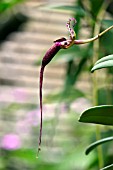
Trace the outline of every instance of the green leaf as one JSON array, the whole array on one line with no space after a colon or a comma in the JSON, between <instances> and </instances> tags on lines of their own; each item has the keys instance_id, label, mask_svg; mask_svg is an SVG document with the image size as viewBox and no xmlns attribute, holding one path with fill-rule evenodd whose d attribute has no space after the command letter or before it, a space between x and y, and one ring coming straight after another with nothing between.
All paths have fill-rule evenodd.
<instances>
[{"instance_id":1,"label":"green leaf","mask_svg":"<svg viewBox=\"0 0 113 170\"><path fill-rule=\"evenodd\" d=\"M113 127L113 105L101 105L103 106L98 106L92 107L84 111L81 115L79 119L79 122L90 123L100 124L107 125L112 125Z\"/></svg>"},{"instance_id":2,"label":"green leaf","mask_svg":"<svg viewBox=\"0 0 113 170\"><path fill-rule=\"evenodd\" d=\"M91 70L91 72L95 72L94 71L99 69L106 68L113 67L113 60L109 60L107 61L106 61L99 63L95 65L94 66Z\"/></svg>"},{"instance_id":3,"label":"green leaf","mask_svg":"<svg viewBox=\"0 0 113 170\"><path fill-rule=\"evenodd\" d=\"M100 52L103 53L104 52L106 54L112 54L113 50L112 45L113 47L113 29L110 30L103 35L100 39ZM113 25L113 20L103 20L102 23L102 30L104 30Z\"/></svg>"},{"instance_id":4,"label":"green leaf","mask_svg":"<svg viewBox=\"0 0 113 170\"><path fill-rule=\"evenodd\" d=\"M41 7L41 9L50 10L55 10L59 11L57 10L64 11L70 11L76 13L78 14L76 15L83 16L85 15L85 11L79 6L63 5L59 4L60 5L56 4L53 4L55 5L46 5Z\"/></svg>"},{"instance_id":5,"label":"green leaf","mask_svg":"<svg viewBox=\"0 0 113 170\"><path fill-rule=\"evenodd\" d=\"M113 170L113 164L110 165L105 167L99 170Z\"/></svg>"},{"instance_id":6,"label":"green leaf","mask_svg":"<svg viewBox=\"0 0 113 170\"><path fill-rule=\"evenodd\" d=\"M88 146L88 147L85 152L86 155L88 155L93 149L99 145L101 145L102 144L113 140L113 137L107 137L109 138L105 138L97 141Z\"/></svg>"},{"instance_id":7,"label":"green leaf","mask_svg":"<svg viewBox=\"0 0 113 170\"><path fill-rule=\"evenodd\" d=\"M109 105L107 104L112 105L113 103L113 91L110 87L109 89L108 86L107 87L103 87L98 89L98 105Z\"/></svg>"},{"instance_id":8,"label":"green leaf","mask_svg":"<svg viewBox=\"0 0 113 170\"><path fill-rule=\"evenodd\" d=\"M50 103L55 102L60 102L64 101L67 102L71 102L80 97L83 97L84 96L83 92L79 91L81 90L75 89L72 87L70 88L67 89L67 88L63 91L56 93L47 95L44 99L44 102Z\"/></svg>"},{"instance_id":9,"label":"green leaf","mask_svg":"<svg viewBox=\"0 0 113 170\"><path fill-rule=\"evenodd\" d=\"M113 54L111 55L109 55L102 58L98 60L95 64L96 65L103 62L111 60L113 60Z\"/></svg>"},{"instance_id":10,"label":"green leaf","mask_svg":"<svg viewBox=\"0 0 113 170\"><path fill-rule=\"evenodd\" d=\"M90 1L91 9L91 14L93 18L96 18L102 6L103 2L103 0L92 0Z\"/></svg>"},{"instance_id":11,"label":"green leaf","mask_svg":"<svg viewBox=\"0 0 113 170\"><path fill-rule=\"evenodd\" d=\"M106 29L107 28L112 25L113 25L113 20L102 20L102 27L103 25Z\"/></svg>"},{"instance_id":12,"label":"green leaf","mask_svg":"<svg viewBox=\"0 0 113 170\"><path fill-rule=\"evenodd\" d=\"M84 16L85 12L80 6L76 6L66 5L62 5L54 7L54 9L63 10L69 11L76 12L78 16L79 15Z\"/></svg>"}]
</instances>

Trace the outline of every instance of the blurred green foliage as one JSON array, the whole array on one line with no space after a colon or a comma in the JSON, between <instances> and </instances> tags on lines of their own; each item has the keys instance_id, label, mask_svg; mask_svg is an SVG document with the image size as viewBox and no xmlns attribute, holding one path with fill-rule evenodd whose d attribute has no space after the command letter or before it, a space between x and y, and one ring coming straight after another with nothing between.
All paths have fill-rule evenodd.
<instances>
[{"instance_id":1,"label":"blurred green foliage","mask_svg":"<svg viewBox=\"0 0 113 170\"><path fill-rule=\"evenodd\" d=\"M24 0L1 0L0 3L0 12L1 14L7 10L11 8L18 3L20 3Z\"/></svg>"},{"instance_id":2,"label":"blurred green foliage","mask_svg":"<svg viewBox=\"0 0 113 170\"><path fill-rule=\"evenodd\" d=\"M23 2L25 0L1 0L0 3L0 43L1 43L6 39L9 34L15 31L18 31L19 28L21 24L22 24L27 21L27 16L23 15L20 11L19 13L18 10L14 10L16 11L14 13L13 8L17 6L19 4Z\"/></svg>"}]
</instances>

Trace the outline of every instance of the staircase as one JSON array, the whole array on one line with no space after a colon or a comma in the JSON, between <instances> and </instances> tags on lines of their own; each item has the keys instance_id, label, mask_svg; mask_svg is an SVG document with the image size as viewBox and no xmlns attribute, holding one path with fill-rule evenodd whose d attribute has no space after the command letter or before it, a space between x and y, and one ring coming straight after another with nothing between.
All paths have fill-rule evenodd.
<instances>
[{"instance_id":1,"label":"staircase","mask_svg":"<svg viewBox=\"0 0 113 170\"><path fill-rule=\"evenodd\" d=\"M72 15L65 12L60 12L45 10L43 8L39 8L42 2L43 6L44 5L43 1L38 2L34 1L28 1L19 7L22 7L17 9L21 11L21 12L29 18L28 22L22 25L18 32L11 34L7 39L0 47L0 102L4 103L18 102L33 103L37 103L38 96L39 78L39 74L40 66L35 64L41 60L46 51L52 44L54 40L67 34L67 30L65 26L67 19ZM44 94L47 94L53 91L53 92L62 88L63 84L63 81L65 73L65 65L58 62L51 62L45 72L44 79L44 86L43 88ZM28 97L24 100L15 100L18 98L19 94L16 97L16 93L20 93ZM51 3L48 0L47 3Z\"/></svg>"}]
</instances>

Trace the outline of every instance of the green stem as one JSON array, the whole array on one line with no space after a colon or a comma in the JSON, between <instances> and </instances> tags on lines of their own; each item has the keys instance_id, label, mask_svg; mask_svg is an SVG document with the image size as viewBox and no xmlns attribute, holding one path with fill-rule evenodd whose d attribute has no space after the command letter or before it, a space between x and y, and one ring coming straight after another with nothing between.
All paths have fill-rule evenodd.
<instances>
[{"instance_id":1,"label":"green stem","mask_svg":"<svg viewBox=\"0 0 113 170\"><path fill-rule=\"evenodd\" d=\"M102 146L101 145L97 147L98 157L99 165L99 169L103 167L104 167L104 163L103 154ZM96 140L100 140L101 139L100 126L98 125L96 125Z\"/></svg>"},{"instance_id":2,"label":"green stem","mask_svg":"<svg viewBox=\"0 0 113 170\"><path fill-rule=\"evenodd\" d=\"M97 74L96 76L97 72L94 72L93 77L93 105L98 105L98 89L97 78ZM99 164L99 168L102 168L104 165L103 157L102 146L101 145L97 147L98 156ZM98 60L98 55L99 43L97 40L97 42L93 44L93 63ZM101 139L100 126L98 125L96 125L96 140L100 140ZM98 28L99 30L99 27Z\"/></svg>"},{"instance_id":3,"label":"green stem","mask_svg":"<svg viewBox=\"0 0 113 170\"><path fill-rule=\"evenodd\" d=\"M100 35L98 36L97 36L98 38L111 28L109 28L101 33L99 34L100 30L101 24L99 21L99 20L102 20L104 15L105 9L105 5L103 2L103 4L98 15L97 22L98 20L98 22L94 25L94 29L93 36L96 37L96 36L94 35ZM93 83L93 105L98 105L98 91L97 76L97 72L94 72L93 77L93 81L92 79ZM98 59L99 47L99 41L97 38L97 41L94 41L93 46L93 66ZM101 145L97 147L98 159L99 163L99 167L100 169L104 166L104 162L103 155L102 147ZM96 125L96 140L100 140L101 139L100 126L98 125Z\"/></svg>"},{"instance_id":4,"label":"green stem","mask_svg":"<svg viewBox=\"0 0 113 170\"><path fill-rule=\"evenodd\" d=\"M91 38L84 40L74 40L74 44L81 45L79 44L84 44L92 42L98 39L107 32L112 29L113 29L113 25L109 27L100 33L99 33L92 38ZM68 40L69 43L71 40ZM70 47L70 46L69 45L69 47Z\"/></svg>"}]
</instances>

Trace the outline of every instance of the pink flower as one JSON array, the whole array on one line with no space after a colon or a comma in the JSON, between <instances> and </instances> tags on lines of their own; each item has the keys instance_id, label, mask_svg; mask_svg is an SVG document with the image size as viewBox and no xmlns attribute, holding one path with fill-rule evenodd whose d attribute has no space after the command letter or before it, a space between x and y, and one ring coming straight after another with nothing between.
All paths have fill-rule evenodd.
<instances>
[{"instance_id":1,"label":"pink flower","mask_svg":"<svg viewBox=\"0 0 113 170\"><path fill-rule=\"evenodd\" d=\"M1 148L8 150L15 150L20 148L21 146L21 142L19 136L15 134L8 134L4 136L3 137L1 141Z\"/></svg>"}]
</instances>

